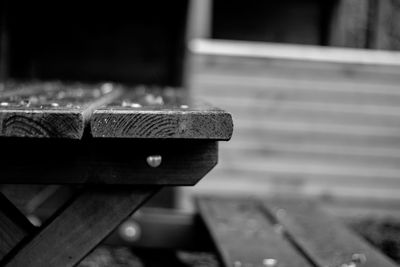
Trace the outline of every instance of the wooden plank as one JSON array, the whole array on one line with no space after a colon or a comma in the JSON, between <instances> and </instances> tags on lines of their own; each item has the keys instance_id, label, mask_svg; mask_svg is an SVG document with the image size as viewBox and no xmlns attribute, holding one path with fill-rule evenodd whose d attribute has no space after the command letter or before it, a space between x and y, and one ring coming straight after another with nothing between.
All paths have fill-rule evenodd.
<instances>
[{"instance_id":1,"label":"wooden plank","mask_svg":"<svg viewBox=\"0 0 400 267\"><path fill-rule=\"evenodd\" d=\"M21 139L5 138L0 140L0 146L7 152L0 155L1 166L0 171L0 183L27 184L126 184L194 185L217 164L218 156L218 145L216 141L198 140L159 140L86 138L82 140L38 139ZM159 156L161 160L159 166L151 166L147 161L150 156Z\"/></svg>"},{"instance_id":2,"label":"wooden plank","mask_svg":"<svg viewBox=\"0 0 400 267\"><path fill-rule=\"evenodd\" d=\"M269 213L280 223L298 248L308 255L308 256L316 266L344 266L344 264L354 264L369 267L382 266L393 267L397 266L394 262L373 248L365 241L361 237L357 236L338 222L321 211L315 204L305 201L281 199L271 199L264 202L264 206Z\"/></svg>"},{"instance_id":3,"label":"wooden plank","mask_svg":"<svg viewBox=\"0 0 400 267\"><path fill-rule=\"evenodd\" d=\"M229 140L232 134L233 128L232 118L230 114L222 110L204 104L198 103L188 98L181 92L176 92L171 89L163 90L140 87L135 90L124 95L121 98L106 106L96 109L91 120L91 132L94 137L131 138L182 139L196 139Z\"/></svg>"},{"instance_id":4,"label":"wooden plank","mask_svg":"<svg viewBox=\"0 0 400 267\"><path fill-rule=\"evenodd\" d=\"M384 82L378 79L372 80L357 79L357 77L347 78L343 73L342 77L322 77L309 75L301 77L291 76L292 72L288 72L285 76L279 76L269 73L268 68L263 71L259 68L252 68L247 71L243 71L239 68L230 70L218 65L206 64L206 69L198 71L191 76L191 86L196 86L200 92L204 91L213 95L219 92L214 92L215 88L208 89L203 86L215 86L222 87L219 91L224 89L234 91L234 89L230 89L229 86L237 86L237 93L241 93L246 94L248 90L263 92L269 88L283 90L287 90L305 92L312 90L318 92L325 92L330 94L339 93L347 95L356 94L360 94L384 96L386 95L399 96L398 84L395 82ZM236 59L237 64L240 64L240 59ZM249 87L245 90L243 87ZM223 88L224 84L227 88ZM197 94L197 92L192 93Z\"/></svg>"},{"instance_id":5,"label":"wooden plank","mask_svg":"<svg viewBox=\"0 0 400 267\"><path fill-rule=\"evenodd\" d=\"M5 265L9 267L14 266L59 266L74 266L108 235L125 219L136 210L151 196L158 191L159 187L114 188L106 187L108 188L87 189L81 194L62 212L50 223L45 227L28 243L11 258Z\"/></svg>"},{"instance_id":6,"label":"wooden plank","mask_svg":"<svg viewBox=\"0 0 400 267\"><path fill-rule=\"evenodd\" d=\"M13 249L22 241L34 232L34 228L21 212L8 200L0 193L0 261Z\"/></svg>"},{"instance_id":7,"label":"wooden plank","mask_svg":"<svg viewBox=\"0 0 400 267\"><path fill-rule=\"evenodd\" d=\"M396 52L376 50L323 47L290 45L250 42L222 41L214 41L200 40L191 48L193 52L191 70L191 76L200 73L209 73L233 75L240 77L264 77L284 79L310 79L321 82L326 81L330 82L334 81L371 83L394 84L399 81L400 54Z\"/></svg>"},{"instance_id":8,"label":"wooden plank","mask_svg":"<svg viewBox=\"0 0 400 267\"><path fill-rule=\"evenodd\" d=\"M369 1L363 0L339 0L336 4L331 21L330 30L331 31L330 36L329 45L334 46L339 46L361 48L366 48L368 44L367 34L369 13Z\"/></svg>"},{"instance_id":9,"label":"wooden plank","mask_svg":"<svg viewBox=\"0 0 400 267\"><path fill-rule=\"evenodd\" d=\"M0 95L0 136L13 137L65 138L76 139L81 139L84 133L84 130L89 121L89 118L94 108L108 102L120 94L120 90L116 89L112 84L107 83L97 86L92 86L81 84L64 84L57 82L39 84L40 90L33 90L28 86L12 94Z\"/></svg>"},{"instance_id":10,"label":"wooden plank","mask_svg":"<svg viewBox=\"0 0 400 267\"><path fill-rule=\"evenodd\" d=\"M323 88L313 85L310 81L311 86L303 87L295 79L291 80L287 79L285 83L276 84L272 83L252 83L241 79L235 80L223 76L218 80L213 80L199 77L194 81L193 90L196 90L196 95L203 95L209 98L217 98L225 96L229 94L231 98L260 99L267 101L290 101L328 103L351 104L355 106L362 105L387 106L398 106L400 102L400 94L398 87L392 88L394 93L385 93L385 86L376 85L376 92L359 92L362 90L354 90L355 85L342 86L333 82L327 87ZM344 91L332 89L339 87Z\"/></svg>"},{"instance_id":11,"label":"wooden plank","mask_svg":"<svg viewBox=\"0 0 400 267\"><path fill-rule=\"evenodd\" d=\"M400 0L380 0L378 1L372 1L373 5L373 23L371 23L371 38L371 47L376 49L395 50L400 50Z\"/></svg>"},{"instance_id":12,"label":"wooden plank","mask_svg":"<svg viewBox=\"0 0 400 267\"><path fill-rule=\"evenodd\" d=\"M311 266L290 244L284 237L276 233L273 226L267 219L263 213L253 202L249 201L212 199L208 198L199 198L198 203L199 211L214 240L224 262L225 266L285 266L300 267ZM268 262L272 263L278 261L276 265L267 265Z\"/></svg>"}]
</instances>

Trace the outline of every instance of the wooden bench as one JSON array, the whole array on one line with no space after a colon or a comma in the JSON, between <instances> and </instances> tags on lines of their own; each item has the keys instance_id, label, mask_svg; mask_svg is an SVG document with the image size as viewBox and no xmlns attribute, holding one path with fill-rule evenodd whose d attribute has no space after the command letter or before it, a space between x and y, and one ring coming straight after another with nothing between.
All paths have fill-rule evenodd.
<instances>
[{"instance_id":1,"label":"wooden bench","mask_svg":"<svg viewBox=\"0 0 400 267\"><path fill-rule=\"evenodd\" d=\"M232 132L232 120L230 114L216 108L193 101L182 92L141 87L131 90L107 83L97 85L73 84L64 84L57 82L14 84L0 85L0 142L1 152L0 184L43 184L76 185L78 189L70 200L39 228L34 227L8 199L0 194L0 266L74 266L120 224L125 219L164 186L194 185L217 164L217 141L230 139Z\"/></svg>"},{"instance_id":2,"label":"wooden bench","mask_svg":"<svg viewBox=\"0 0 400 267\"><path fill-rule=\"evenodd\" d=\"M270 266L289 267L301 266L328 267L354 267L358 266L373 267L393 267L397 266L394 262L379 252L365 241L333 218L327 215L316 203L299 199L281 198L260 199L250 198L245 199L231 198L201 197L197 202L200 214L209 230L225 266L242 267Z\"/></svg>"}]
</instances>

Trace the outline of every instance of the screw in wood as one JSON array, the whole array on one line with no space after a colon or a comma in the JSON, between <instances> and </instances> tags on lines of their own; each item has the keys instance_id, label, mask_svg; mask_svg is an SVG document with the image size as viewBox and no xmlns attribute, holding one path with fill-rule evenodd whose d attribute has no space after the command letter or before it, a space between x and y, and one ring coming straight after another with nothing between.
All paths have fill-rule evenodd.
<instances>
[{"instance_id":1,"label":"screw in wood","mask_svg":"<svg viewBox=\"0 0 400 267\"><path fill-rule=\"evenodd\" d=\"M148 156L146 160L149 166L155 168L161 165L162 159L161 155L152 155Z\"/></svg>"},{"instance_id":2,"label":"screw in wood","mask_svg":"<svg viewBox=\"0 0 400 267\"><path fill-rule=\"evenodd\" d=\"M242 262L238 261L234 261L233 263L233 267L242 267Z\"/></svg>"},{"instance_id":3,"label":"screw in wood","mask_svg":"<svg viewBox=\"0 0 400 267\"><path fill-rule=\"evenodd\" d=\"M7 106L10 104L7 102L2 102L1 101L0 106Z\"/></svg>"},{"instance_id":4,"label":"screw in wood","mask_svg":"<svg viewBox=\"0 0 400 267\"><path fill-rule=\"evenodd\" d=\"M59 107L59 104L54 102L55 103L51 103L51 106L54 107Z\"/></svg>"},{"instance_id":5,"label":"screw in wood","mask_svg":"<svg viewBox=\"0 0 400 267\"><path fill-rule=\"evenodd\" d=\"M184 109L188 109L190 107L187 105L181 105L180 108Z\"/></svg>"},{"instance_id":6,"label":"screw in wood","mask_svg":"<svg viewBox=\"0 0 400 267\"><path fill-rule=\"evenodd\" d=\"M278 266L278 264L277 266L278 262L276 259L270 258L265 259L263 261L263 265L269 267L274 267Z\"/></svg>"},{"instance_id":7,"label":"screw in wood","mask_svg":"<svg viewBox=\"0 0 400 267\"><path fill-rule=\"evenodd\" d=\"M141 229L139 225L135 222L131 220L128 220L120 225L118 229L118 232L121 238L126 241L131 242L133 242L139 240L141 236Z\"/></svg>"}]
</instances>

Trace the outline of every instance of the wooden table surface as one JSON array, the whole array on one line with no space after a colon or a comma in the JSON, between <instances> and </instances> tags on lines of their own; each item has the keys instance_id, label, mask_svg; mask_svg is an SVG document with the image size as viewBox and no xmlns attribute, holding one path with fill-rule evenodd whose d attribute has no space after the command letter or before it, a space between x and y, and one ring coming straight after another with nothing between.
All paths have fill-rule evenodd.
<instances>
[{"instance_id":1,"label":"wooden table surface","mask_svg":"<svg viewBox=\"0 0 400 267\"><path fill-rule=\"evenodd\" d=\"M44 82L0 84L0 140L1 152L0 184L76 184L81 188L68 203L37 230L13 204L0 194L0 266L74 266L125 219L163 186L180 185L194 185L218 163L218 141L226 141L231 138L233 127L231 115L224 111L191 99L182 89L138 87L132 89L109 83L91 85L78 83Z\"/></svg>"}]
</instances>

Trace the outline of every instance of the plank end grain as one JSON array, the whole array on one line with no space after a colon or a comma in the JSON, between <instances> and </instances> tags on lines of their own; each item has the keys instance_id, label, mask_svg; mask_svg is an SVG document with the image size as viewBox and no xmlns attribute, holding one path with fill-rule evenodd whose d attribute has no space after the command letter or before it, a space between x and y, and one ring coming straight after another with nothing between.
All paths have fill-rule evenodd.
<instances>
[{"instance_id":1,"label":"plank end grain","mask_svg":"<svg viewBox=\"0 0 400 267\"><path fill-rule=\"evenodd\" d=\"M192 99L181 91L168 88L163 90L159 88L148 88L138 87L130 91L126 90L124 94L115 101L94 111L91 122L91 132L93 137L126 138L159 139L189 139L228 140L232 137L233 128L232 115L224 111Z\"/></svg>"},{"instance_id":2,"label":"plank end grain","mask_svg":"<svg viewBox=\"0 0 400 267\"><path fill-rule=\"evenodd\" d=\"M94 137L125 138L169 139L201 139L222 140L226 141L231 138L233 127L232 119L231 115L222 111L177 111L171 110L161 111L143 110L139 111L121 110L96 110L94 113L91 126L91 132Z\"/></svg>"},{"instance_id":3,"label":"plank end grain","mask_svg":"<svg viewBox=\"0 0 400 267\"><path fill-rule=\"evenodd\" d=\"M61 138L76 139L81 139L88 124L92 111L97 107L111 101L118 96L120 91L118 87L108 83L100 85L90 85L77 83L71 84L66 84L58 82L44 82L40 83L33 83L29 86L22 84L20 85L16 84L11 88L3 93L0 92L0 136L9 137Z\"/></svg>"}]
</instances>

